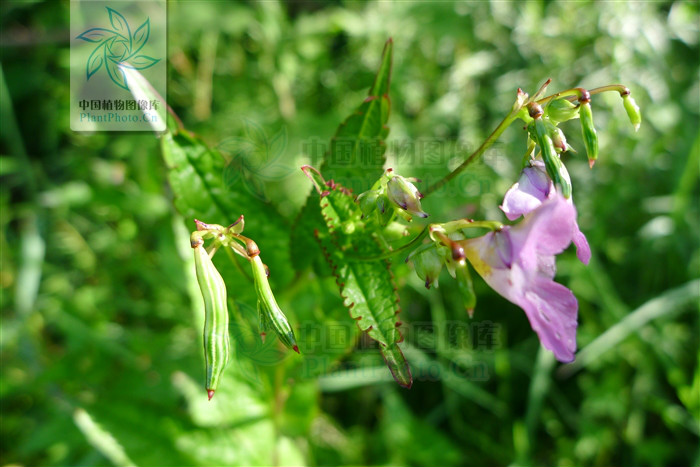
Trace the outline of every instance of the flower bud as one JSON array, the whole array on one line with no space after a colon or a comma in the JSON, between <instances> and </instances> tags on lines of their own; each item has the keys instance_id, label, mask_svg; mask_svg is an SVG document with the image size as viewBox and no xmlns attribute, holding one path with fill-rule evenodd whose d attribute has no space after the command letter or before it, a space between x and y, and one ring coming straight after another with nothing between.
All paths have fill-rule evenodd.
<instances>
[{"instance_id":1,"label":"flower bud","mask_svg":"<svg viewBox=\"0 0 700 467\"><path fill-rule=\"evenodd\" d=\"M429 246L429 248L417 252L410 258L413 262L416 274L420 278L425 281L425 286L428 290L433 283L437 284L438 278L444 263L434 244Z\"/></svg>"},{"instance_id":2,"label":"flower bud","mask_svg":"<svg viewBox=\"0 0 700 467\"><path fill-rule=\"evenodd\" d=\"M594 126L591 107L590 100L586 101L584 100L580 105L580 118L584 143L586 150L590 167L592 168L598 156L598 139L596 130Z\"/></svg>"},{"instance_id":3,"label":"flower bud","mask_svg":"<svg viewBox=\"0 0 700 467\"><path fill-rule=\"evenodd\" d=\"M422 196L415 186L402 176L398 175L394 175L387 183L387 195L390 201L402 209L413 215L425 218L429 215L422 211L420 200Z\"/></svg>"},{"instance_id":4,"label":"flower bud","mask_svg":"<svg viewBox=\"0 0 700 467\"><path fill-rule=\"evenodd\" d=\"M281 310L276 301L269 284L267 271L259 255L254 255L250 261L253 272L253 276L255 288L258 299L258 308L261 315L260 321L263 326L260 332L265 332L268 326L274 329L280 340L285 346L299 353L298 348L293 331L286 317Z\"/></svg>"},{"instance_id":5,"label":"flower bud","mask_svg":"<svg viewBox=\"0 0 700 467\"><path fill-rule=\"evenodd\" d=\"M633 99L629 93L622 95L623 103L624 107L626 111L630 121L634 127L635 133L639 129L642 119L640 110L634 99Z\"/></svg>"},{"instance_id":6,"label":"flower bud","mask_svg":"<svg viewBox=\"0 0 700 467\"><path fill-rule=\"evenodd\" d=\"M394 218L395 211L387 195L385 194L380 194L377 199L376 203L379 215L380 225L385 226Z\"/></svg>"},{"instance_id":7,"label":"flower bud","mask_svg":"<svg viewBox=\"0 0 700 467\"><path fill-rule=\"evenodd\" d=\"M554 125L550 121L546 120L545 123L546 128L549 135L555 148L558 153L566 152L569 147L565 136L562 130Z\"/></svg>"},{"instance_id":8,"label":"flower bud","mask_svg":"<svg viewBox=\"0 0 700 467\"><path fill-rule=\"evenodd\" d=\"M541 117L528 124L528 130L533 138L540 147L541 152L547 173L554 183L557 188L565 198L571 197L571 185L567 172L566 177L563 173L565 170L561 161L556 151L552 140L547 131L545 123Z\"/></svg>"},{"instance_id":9,"label":"flower bud","mask_svg":"<svg viewBox=\"0 0 700 467\"><path fill-rule=\"evenodd\" d=\"M470 318L473 317L473 312L476 305L476 295L474 291L473 284L468 266L466 262L459 264L456 268L456 277L459 291L462 297L465 308Z\"/></svg>"},{"instance_id":10,"label":"flower bud","mask_svg":"<svg viewBox=\"0 0 700 467\"><path fill-rule=\"evenodd\" d=\"M550 102L545 108L546 115L554 122L564 122L579 117L579 110L577 106L568 100L563 98L561 99L556 99Z\"/></svg>"}]
</instances>

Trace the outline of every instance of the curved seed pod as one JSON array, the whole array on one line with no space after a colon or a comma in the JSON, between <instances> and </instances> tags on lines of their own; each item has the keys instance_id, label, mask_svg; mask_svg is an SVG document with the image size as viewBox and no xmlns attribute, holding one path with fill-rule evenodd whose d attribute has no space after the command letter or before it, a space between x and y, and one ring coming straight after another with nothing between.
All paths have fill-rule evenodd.
<instances>
[{"instance_id":1,"label":"curved seed pod","mask_svg":"<svg viewBox=\"0 0 700 467\"><path fill-rule=\"evenodd\" d=\"M210 401L217 388L229 359L230 343L228 328L229 318L227 306L227 296L225 283L217 270L208 254L203 246L201 239L196 239L193 243L197 280L203 297L205 307L204 342L204 349L206 365L206 387Z\"/></svg>"},{"instance_id":2,"label":"curved seed pod","mask_svg":"<svg viewBox=\"0 0 700 467\"><path fill-rule=\"evenodd\" d=\"M623 104L630 121L634 127L635 133L639 129L642 119L640 110L638 106L635 101L628 92L627 94L622 94Z\"/></svg>"},{"instance_id":3,"label":"curved seed pod","mask_svg":"<svg viewBox=\"0 0 700 467\"><path fill-rule=\"evenodd\" d=\"M268 282L266 267L262 262L258 254L251 258L250 262L252 267L255 287L258 300L258 305L261 316L260 321L266 327L270 327L275 330L281 342L287 347L299 353L299 351L292 328L278 305Z\"/></svg>"},{"instance_id":4,"label":"curved seed pod","mask_svg":"<svg viewBox=\"0 0 700 467\"><path fill-rule=\"evenodd\" d=\"M583 138L589 162L589 166L592 168L596 161L598 156L598 139L596 130L594 126L590 101L585 99L581 101L580 108L580 118Z\"/></svg>"},{"instance_id":5,"label":"curved seed pod","mask_svg":"<svg viewBox=\"0 0 700 467\"><path fill-rule=\"evenodd\" d=\"M547 173L565 198L570 198L572 189L570 181L568 177L568 172L565 177L563 173L565 169L559 157L556 152L553 142L547 131L546 125L542 118L537 118L528 125L528 130L537 143L540 148Z\"/></svg>"},{"instance_id":6,"label":"curved seed pod","mask_svg":"<svg viewBox=\"0 0 700 467\"><path fill-rule=\"evenodd\" d=\"M545 106L545 113L552 121L559 122L564 122L579 117L579 110L577 106L568 100L562 98L560 99L555 99Z\"/></svg>"}]
</instances>

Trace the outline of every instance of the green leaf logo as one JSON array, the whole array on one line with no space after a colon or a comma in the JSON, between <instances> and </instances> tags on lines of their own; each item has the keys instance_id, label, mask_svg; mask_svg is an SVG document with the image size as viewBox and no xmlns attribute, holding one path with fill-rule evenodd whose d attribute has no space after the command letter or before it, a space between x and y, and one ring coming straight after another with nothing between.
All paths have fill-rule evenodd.
<instances>
[{"instance_id":1,"label":"green leaf logo","mask_svg":"<svg viewBox=\"0 0 700 467\"><path fill-rule=\"evenodd\" d=\"M104 66L108 75L114 84L128 91L129 87L123 68L142 70L152 67L161 60L140 53L147 42L150 35L150 19L146 19L132 34L131 29L125 17L120 13L112 8L106 7L108 13L111 29L97 27L86 30L75 38L97 45L89 57L86 64L86 79L88 80Z\"/></svg>"},{"instance_id":2,"label":"green leaf logo","mask_svg":"<svg viewBox=\"0 0 700 467\"><path fill-rule=\"evenodd\" d=\"M231 137L222 141L217 147L221 151L231 156L224 170L224 182L229 189L236 190L242 185L252 194L261 201L268 201L265 191L265 182L276 182L284 179L296 170L280 160L284 154L287 144L288 134L285 126L270 137L260 125L248 119L244 119L245 127L245 137Z\"/></svg>"}]
</instances>

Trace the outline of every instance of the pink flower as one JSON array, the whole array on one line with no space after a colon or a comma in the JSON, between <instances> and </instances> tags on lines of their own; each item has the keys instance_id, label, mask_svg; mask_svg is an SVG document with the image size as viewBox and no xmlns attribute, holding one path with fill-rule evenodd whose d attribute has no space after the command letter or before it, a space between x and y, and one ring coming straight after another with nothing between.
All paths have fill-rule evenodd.
<instances>
[{"instance_id":1,"label":"pink flower","mask_svg":"<svg viewBox=\"0 0 700 467\"><path fill-rule=\"evenodd\" d=\"M544 162L540 161L534 161L531 166L523 169L520 179L506 192L501 208L509 220L514 220L522 215L526 216L541 206L545 200L553 198L556 194L556 190L552 181L546 173ZM577 249L577 255L580 261L587 265L591 256L590 248L585 236L580 230L574 216L574 232L572 240ZM573 205L573 200L570 196L567 202Z\"/></svg>"},{"instance_id":2,"label":"pink flower","mask_svg":"<svg viewBox=\"0 0 700 467\"><path fill-rule=\"evenodd\" d=\"M481 237L464 240L457 242L463 247L465 255L476 270L489 285L501 295L524 310L533 329L537 333L542 344L554 353L557 359L563 362L573 361L576 348L576 335L578 303L572 292L562 285L553 281L556 269L554 258L572 243L580 232L576 223L576 209L572 203L558 193L544 195L539 201L539 207L527 210L528 214L519 224L491 232ZM519 182L523 192L536 199L542 179L536 172L528 171ZM534 204L524 196L518 195L514 198L507 195L503 205L511 209L526 209Z\"/></svg>"}]
</instances>

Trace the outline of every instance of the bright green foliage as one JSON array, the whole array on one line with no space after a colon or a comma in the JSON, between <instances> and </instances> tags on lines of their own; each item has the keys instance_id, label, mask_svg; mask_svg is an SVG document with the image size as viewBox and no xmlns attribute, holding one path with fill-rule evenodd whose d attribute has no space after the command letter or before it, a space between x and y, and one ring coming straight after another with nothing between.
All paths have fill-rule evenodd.
<instances>
[{"instance_id":1,"label":"bright green foliage","mask_svg":"<svg viewBox=\"0 0 700 467\"><path fill-rule=\"evenodd\" d=\"M320 207L327 229L317 229L314 234L321 247L324 256L331 267L345 305L349 309L351 317L356 320L359 328L380 344L380 349L388 366L397 382L406 388L412 386L412 379L409 367L398 345L402 338L398 328L400 324L397 316L400 311L396 289L388 260L358 260L364 258L376 256L384 252L369 225L362 222L360 208L349 191L335 182L327 181L314 169L306 167L304 172L308 174L320 196Z\"/></svg>"},{"instance_id":2,"label":"bright green foliage","mask_svg":"<svg viewBox=\"0 0 700 467\"><path fill-rule=\"evenodd\" d=\"M393 43L391 38L385 45L380 66L368 96L363 102L339 127L331 141L331 147L321 166L321 171L327 179L331 179L358 193L368 190L383 171L385 146L384 141L389 133L388 122L390 107L389 91L393 53Z\"/></svg>"},{"instance_id":3,"label":"bright green foliage","mask_svg":"<svg viewBox=\"0 0 700 467\"><path fill-rule=\"evenodd\" d=\"M342 185L358 194L368 190L383 171L385 146L385 140L389 132L388 121L390 106L389 92L393 54L393 43L391 39L385 44L381 62L368 96L354 112L341 123L332 139L329 150L324 157L321 170L325 177ZM295 246L291 253L291 258L296 269L301 270L307 267L319 251L313 240L313 232L324 224L319 214L318 205L313 199L308 199L306 204L298 216L292 232L292 242Z\"/></svg>"},{"instance_id":4,"label":"bright green foliage","mask_svg":"<svg viewBox=\"0 0 700 467\"><path fill-rule=\"evenodd\" d=\"M700 153L698 83L700 5L694 1L642 2L499 1L477 2L286 2L272 0L255 2L168 2L168 54L158 65L168 66L168 103L197 138L173 134L175 150L193 153L196 165L181 155L173 170L165 167L159 146L164 142L147 133L75 133L69 129L69 1L0 2L2 53L0 68L0 407L0 460L6 465L55 467L88 465L239 466L475 465L610 466L700 465L700 343L698 297L700 262ZM593 257L586 268L567 250L557 262L557 278L579 298L579 353L574 367L562 367L543 352L524 315L472 276L478 302L473 319L467 319L457 282L444 270L429 291L400 252L391 263L401 299L404 342L400 346L411 366L414 382L410 391L397 386L368 335L360 332L339 298L334 277L318 275L325 263L310 229L289 244L290 229L312 187L299 168L306 164L321 168L324 152L309 141L328 142L338 126L366 97L388 36L394 38L390 125L385 166L421 179L421 192L447 174L490 134L508 110L518 86L530 92L550 76L554 93L568 86L625 83L643 112L643 124L636 134L617 93L591 96L601 156L590 171L577 112L560 108L561 128L574 150L560 155L573 180L579 225L590 241ZM212 260L227 283L233 353L215 397L209 402L203 389L202 307L189 240L193 217L226 225L242 213L270 268L272 289L297 334L301 356L258 334L255 288L221 250ZM421 201L431 223L462 217L504 220L497 205L518 176L526 150L524 125L513 124L482 159ZM215 149L233 137L247 140L257 163L242 164L249 181L226 190L235 173L217 153L196 154L204 145ZM286 129L265 160L246 132L250 120L270 139ZM296 248L308 265L294 271L287 257ZM205 174L216 200L199 189ZM407 227L414 236L424 221L417 219ZM174 196L185 217L174 212ZM317 250L304 249L300 237Z\"/></svg>"}]
</instances>

